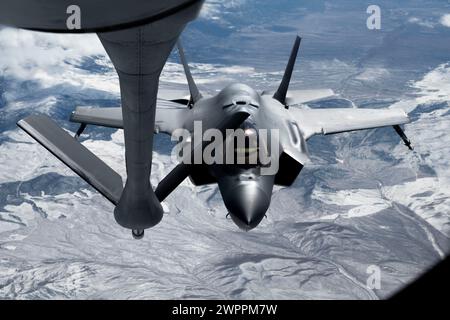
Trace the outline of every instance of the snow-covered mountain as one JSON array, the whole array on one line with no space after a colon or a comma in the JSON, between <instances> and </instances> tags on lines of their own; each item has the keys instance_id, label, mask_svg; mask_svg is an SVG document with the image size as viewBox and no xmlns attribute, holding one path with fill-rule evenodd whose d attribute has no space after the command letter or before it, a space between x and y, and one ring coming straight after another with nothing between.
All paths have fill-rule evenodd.
<instances>
[{"instance_id":1,"label":"snow-covered mountain","mask_svg":"<svg viewBox=\"0 0 450 320\"><path fill-rule=\"evenodd\" d=\"M144 240L138 241L113 221L113 206L43 148L15 126L16 121L32 113L48 113L67 130L74 132L77 127L67 122L70 113L77 105L114 106L119 104L118 79L97 39L91 35L54 35L6 29L0 31L0 298L159 298L310 299L325 298L374 299L388 297L450 252L450 136L450 31L444 12L450 13L449 5L436 1L381 2L384 28L372 34L365 27L366 7L359 2L345 1L338 5L322 1L308 1L302 6L296 1L285 1L262 8L249 0L227 2L209 1L201 17L188 28L183 37L194 76L202 89L212 93L233 81L245 82L258 90L276 88L296 32L304 37L293 84L296 88L331 87L342 96L338 99L330 99L309 107L350 106L349 98L360 107L401 107L409 112L413 122L404 127L416 150L409 152L391 128L312 138L309 142L313 163L305 167L292 188L276 188L266 219L254 231L242 232L230 221L216 186L195 187L187 180L163 203L166 213L161 223L147 232ZM123 131L88 127L82 138L84 144L125 178ZM173 167L170 136L158 135L155 140L152 182L154 186ZM185 88L184 73L174 53L163 71L161 87ZM381 269L381 289L367 288L368 267L374 265Z\"/></svg>"}]
</instances>

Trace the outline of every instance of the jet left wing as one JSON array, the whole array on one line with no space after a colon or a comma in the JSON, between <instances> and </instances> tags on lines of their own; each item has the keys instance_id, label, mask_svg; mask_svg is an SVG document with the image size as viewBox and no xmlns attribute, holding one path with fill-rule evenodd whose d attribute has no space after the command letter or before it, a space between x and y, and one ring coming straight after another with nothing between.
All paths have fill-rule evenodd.
<instances>
[{"instance_id":1,"label":"jet left wing","mask_svg":"<svg viewBox=\"0 0 450 320\"><path fill-rule=\"evenodd\" d=\"M120 107L103 108L81 107L77 107L75 111L71 114L70 121L86 125L94 125L123 129L122 110ZM155 132L158 132L170 134L177 128L183 128L184 121L186 120L188 110L187 107L174 102L159 99L157 102L157 106L155 124Z\"/></svg>"},{"instance_id":2,"label":"jet left wing","mask_svg":"<svg viewBox=\"0 0 450 320\"><path fill-rule=\"evenodd\" d=\"M71 122L74 122L87 125L94 125L115 128L123 129L122 110L120 107L110 107L106 108L90 107L77 107L74 112L72 112L70 119Z\"/></svg>"},{"instance_id":3,"label":"jet left wing","mask_svg":"<svg viewBox=\"0 0 450 320\"><path fill-rule=\"evenodd\" d=\"M294 108L290 108L289 112L302 130L306 139L316 134L325 134L323 135L352 131L388 126L393 126L407 123L410 121L408 115L401 109L366 109L344 108L305 109Z\"/></svg>"}]
</instances>

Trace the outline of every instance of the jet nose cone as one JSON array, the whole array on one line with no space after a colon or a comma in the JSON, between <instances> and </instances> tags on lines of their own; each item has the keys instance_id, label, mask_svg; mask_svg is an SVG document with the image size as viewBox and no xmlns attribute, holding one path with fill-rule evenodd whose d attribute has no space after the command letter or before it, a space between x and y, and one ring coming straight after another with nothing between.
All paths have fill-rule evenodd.
<instances>
[{"instance_id":1,"label":"jet nose cone","mask_svg":"<svg viewBox=\"0 0 450 320\"><path fill-rule=\"evenodd\" d=\"M234 223L240 228L247 231L256 227L264 217L267 210L270 204L270 199L261 188L254 185L247 186L239 186L234 189L232 196L225 200L225 204L230 213L230 215Z\"/></svg>"}]
</instances>

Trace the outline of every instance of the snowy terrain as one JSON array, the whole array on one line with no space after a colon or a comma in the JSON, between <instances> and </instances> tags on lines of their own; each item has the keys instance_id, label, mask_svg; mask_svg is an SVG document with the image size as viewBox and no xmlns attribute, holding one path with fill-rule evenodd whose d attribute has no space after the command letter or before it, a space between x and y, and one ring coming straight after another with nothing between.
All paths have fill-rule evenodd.
<instances>
[{"instance_id":1,"label":"snowy terrain","mask_svg":"<svg viewBox=\"0 0 450 320\"><path fill-rule=\"evenodd\" d=\"M375 44L358 46L366 31L355 31L345 41L353 40L355 50L347 53L335 35L343 30L330 31L334 24L350 29L342 23L354 8L350 1L343 1L352 9L335 12L312 4L309 10L294 10L285 18L289 26L268 24L269 18L239 26L239 17L228 17L235 10L245 13L252 1L234 1L230 5L210 0L201 18L184 35L194 75L202 90L214 92L232 81L244 82L259 90L277 87L295 33L300 31L305 38L293 86L298 88L328 86L341 94L342 99L330 99L310 107L349 106L351 98L360 108L401 107L409 112L412 120L404 129L416 149L410 153L391 128L312 138L309 142L313 162L303 170L291 188L276 188L267 217L254 231L242 233L228 218L216 185L195 187L187 180L163 203L166 213L161 223L147 232L144 240L138 241L113 221L113 206L49 153L15 126L16 121L32 113L47 113L73 133L77 127L67 122L69 114L77 105L114 106L119 103L118 79L96 37L51 35L6 29L0 30L0 204L0 298L42 299L69 298L154 299L195 298L254 299L377 299L389 296L450 253L450 72L450 45L439 57L426 55L424 46L409 55L425 60L399 62L404 53L401 49L416 35L415 41L422 44L429 40L436 46L434 35L450 37L447 17L430 12L440 3L424 4L418 0L415 9L393 8L386 22L387 31L378 36ZM82 137L82 143L125 178L123 131L88 127ZM153 186L172 169L170 136L158 135L155 140L152 179ZM185 78L174 54L164 69L160 87L185 88ZM381 268L381 289L370 289L366 286L367 268L372 265ZM210 43L217 51L217 62L196 48L191 39L202 45ZM263 56L258 50L270 39L280 44L280 48L266 48ZM235 42L249 45L234 48L225 44ZM329 25L315 25L321 19L328 19ZM224 38L222 49L217 42L207 40ZM251 51L253 55L238 53L239 48ZM405 41L396 48L398 36ZM385 56L380 48L390 48ZM205 25L216 27L206 32ZM284 1L294 8L296 2ZM281 8L272 8L277 15ZM264 14L258 11L255 19Z\"/></svg>"}]
</instances>

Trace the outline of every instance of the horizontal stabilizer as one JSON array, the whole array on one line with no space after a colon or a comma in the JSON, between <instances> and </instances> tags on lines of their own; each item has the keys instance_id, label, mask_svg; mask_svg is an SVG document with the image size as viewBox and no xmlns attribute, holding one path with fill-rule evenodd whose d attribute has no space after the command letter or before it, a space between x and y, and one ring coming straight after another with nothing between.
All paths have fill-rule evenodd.
<instances>
[{"instance_id":1,"label":"horizontal stabilizer","mask_svg":"<svg viewBox=\"0 0 450 320\"><path fill-rule=\"evenodd\" d=\"M297 36L287 65L281 82L277 90L273 96L274 99L278 100L281 104L286 104L286 98L294 67L297 56L299 49L301 38Z\"/></svg>"},{"instance_id":2,"label":"horizontal stabilizer","mask_svg":"<svg viewBox=\"0 0 450 320\"><path fill-rule=\"evenodd\" d=\"M123 188L122 177L112 169L64 130L48 117L43 115L32 115L19 121L17 125L64 163L99 192L114 204L118 203Z\"/></svg>"},{"instance_id":3,"label":"horizontal stabilizer","mask_svg":"<svg viewBox=\"0 0 450 320\"><path fill-rule=\"evenodd\" d=\"M285 100L286 105L290 106L295 105L302 104L336 96L332 89L308 89L306 90L288 90ZM266 95L273 95L273 92L265 91L261 94Z\"/></svg>"},{"instance_id":4,"label":"horizontal stabilizer","mask_svg":"<svg viewBox=\"0 0 450 320\"><path fill-rule=\"evenodd\" d=\"M185 57L184 51L180 40L178 40L177 45L178 50L180 58L181 61L184 69L187 80L190 93L190 98L191 102L195 103L202 98L202 96L198 89L196 84L192 76L189 66Z\"/></svg>"}]
</instances>

